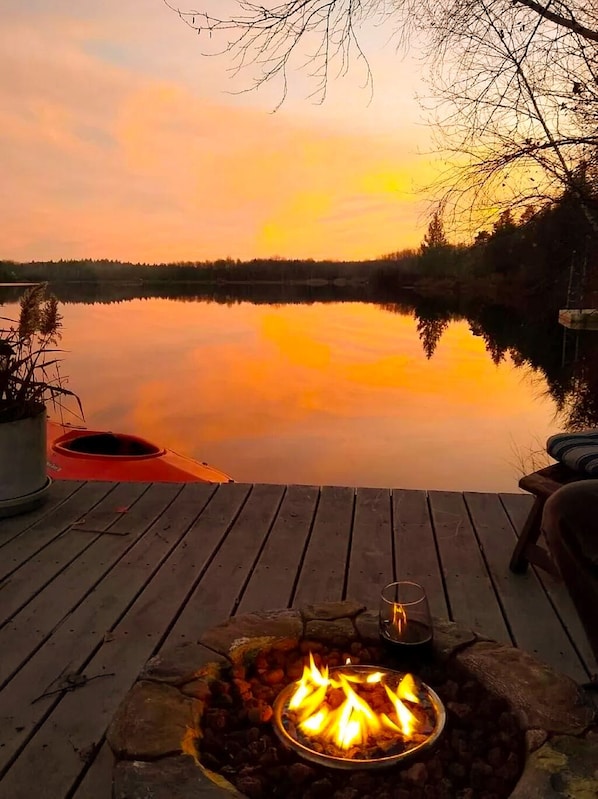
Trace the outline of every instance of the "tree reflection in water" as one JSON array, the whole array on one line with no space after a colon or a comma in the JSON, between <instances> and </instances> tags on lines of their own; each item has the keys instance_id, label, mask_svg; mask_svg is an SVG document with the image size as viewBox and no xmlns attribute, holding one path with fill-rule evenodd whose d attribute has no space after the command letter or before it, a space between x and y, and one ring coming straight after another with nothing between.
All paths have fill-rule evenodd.
<instances>
[{"instance_id":1,"label":"tree reflection in water","mask_svg":"<svg viewBox=\"0 0 598 799\"><path fill-rule=\"evenodd\" d=\"M529 367L545 379L548 391L555 404L565 430L576 430L598 426L598 331L572 331L561 326L556 322L557 312L554 308L539 310L532 305L526 311L497 304L481 304L474 301L448 300L427 297L415 299L413 303L383 304L386 310L404 313L408 310L415 315L418 333L426 358L432 357L450 321L465 319L474 335L481 337L493 362L498 365L508 353L516 367Z\"/></svg>"},{"instance_id":2,"label":"tree reflection in water","mask_svg":"<svg viewBox=\"0 0 598 799\"><path fill-rule=\"evenodd\" d=\"M573 430L598 426L598 331L570 331L558 325L558 302L539 294L524 296L514 289L512 305L452 294L445 296L421 296L410 291L386 291L370 286L348 287L340 290L331 285L317 288L303 285L200 285L141 285L119 282L81 284L56 284L51 287L61 303L101 303L124 302L138 298L161 297L190 302L205 301L228 304L247 302L255 304L306 304L328 302L370 302L390 312L414 316L425 357L431 359L451 321L466 320L473 334L482 338L493 362L498 365L508 354L515 366L532 368L546 384L548 393L555 403L563 429ZM13 288L0 291L0 302L17 302L22 289Z\"/></svg>"}]
</instances>

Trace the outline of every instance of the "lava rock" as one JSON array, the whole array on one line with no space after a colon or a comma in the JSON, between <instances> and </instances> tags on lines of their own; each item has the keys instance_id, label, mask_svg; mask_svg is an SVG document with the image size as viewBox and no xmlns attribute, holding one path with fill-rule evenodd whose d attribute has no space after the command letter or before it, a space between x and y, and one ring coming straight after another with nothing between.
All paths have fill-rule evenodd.
<instances>
[{"instance_id":1,"label":"lava rock","mask_svg":"<svg viewBox=\"0 0 598 799\"><path fill-rule=\"evenodd\" d=\"M289 777L294 784L300 785L312 779L315 775L314 769L303 763L299 762L291 765L289 769Z\"/></svg>"},{"instance_id":2,"label":"lava rock","mask_svg":"<svg viewBox=\"0 0 598 799\"><path fill-rule=\"evenodd\" d=\"M333 785L330 779L326 778L320 779L311 784L310 796L314 799L326 799L330 794L333 789Z\"/></svg>"},{"instance_id":3,"label":"lava rock","mask_svg":"<svg viewBox=\"0 0 598 799\"><path fill-rule=\"evenodd\" d=\"M357 789L348 786L334 792L333 799L359 799L360 794Z\"/></svg>"},{"instance_id":4,"label":"lava rock","mask_svg":"<svg viewBox=\"0 0 598 799\"><path fill-rule=\"evenodd\" d=\"M264 795L264 787L262 782L259 778L252 776L244 776L237 779L236 784L239 791L250 799L261 799Z\"/></svg>"},{"instance_id":5,"label":"lava rock","mask_svg":"<svg viewBox=\"0 0 598 799\"><path fill-rule=\"evenodd\" d=\"M428 772L424 763L418 762L414 764L406 771L405 776L406 780L417 786L422 786L428 781Z\"/></svg>"}]
</instances>

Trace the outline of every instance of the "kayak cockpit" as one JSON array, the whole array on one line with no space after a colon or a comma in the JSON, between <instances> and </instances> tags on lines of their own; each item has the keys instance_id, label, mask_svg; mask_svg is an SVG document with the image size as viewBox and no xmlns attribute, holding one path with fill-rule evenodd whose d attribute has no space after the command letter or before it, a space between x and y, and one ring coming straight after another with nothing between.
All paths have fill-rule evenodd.
<instances>
[{"instance_id":1,"label":"kayak cockpit","mask_svg":"<svg viewBox=\"0 0 598 799\"><path fill-rule=\"evenodd\" d=\"M54 445L54 449L85 455L115 457L154 457L163 454L165 450L146 440L125 434L115 434L107 432L81 434L74 438L68 438L58 439Z\"/></svg>"}]
</instances>

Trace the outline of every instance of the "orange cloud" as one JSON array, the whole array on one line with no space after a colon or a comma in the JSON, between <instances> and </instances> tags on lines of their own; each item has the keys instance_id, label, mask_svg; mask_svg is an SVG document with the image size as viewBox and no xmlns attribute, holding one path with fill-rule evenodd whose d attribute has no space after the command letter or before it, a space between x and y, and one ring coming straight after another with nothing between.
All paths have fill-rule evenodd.
<instances>
[{"instance_id":1,"label":"orange cloud","mask_svg":"<svg viewBox=\"0 0 598 799\"><path fill-rule=\"evenodd\" d=\"M122 44L115 8L111 3L105 20L97 16L72 21L58 10L44 13L36 27L23 9L8 15L0 31L2 126L0 138L5 164L0 210L5 258L106 257L150 261L275 255L348 258L374 256L421 238L421 222L411 186L423 165L416 166L412 141L404 145L405 135L346 130L346 125L331 128L325 117L304 119L287 109L273 115L249 106L245 98L222 101L217 94L170 77L162 80L144 69L134 68L136 48L124 56L112 55ZM131 35L130 19L124 29Z\"/></svg>"}]
</instances>

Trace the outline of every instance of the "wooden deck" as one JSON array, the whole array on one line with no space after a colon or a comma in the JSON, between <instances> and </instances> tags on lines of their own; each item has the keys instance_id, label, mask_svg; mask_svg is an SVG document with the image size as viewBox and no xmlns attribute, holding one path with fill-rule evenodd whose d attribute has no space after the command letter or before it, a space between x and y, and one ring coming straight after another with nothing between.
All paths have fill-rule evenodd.
<instances>
[{"instance_id":1,"label":"wooden deck","mask_svg":"<svg viewBox=\"0 0 598 799\"><path fill-rule=\"evenodd\" d=\"M110 799L111 757L104 742L105 730L119 703L147 659L167 643L190 639L232 614L350 596L376 607L380 586L396 578L409 578L425 584L434 614L453 618L501 641L513 642L582 682L596 669L587 642L564 587L544 574L511 575L508 560L530 504L529 496L330 487L226 484L220 485L121 484L58 482L49 503L29 515L0 521L0 799ZM59 688L83 673L91 680L68 693Z\"/></svg>"}]
</instances>

